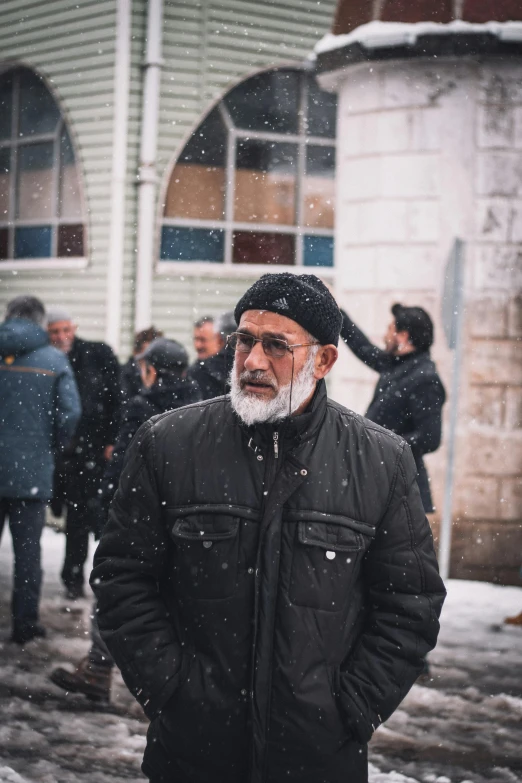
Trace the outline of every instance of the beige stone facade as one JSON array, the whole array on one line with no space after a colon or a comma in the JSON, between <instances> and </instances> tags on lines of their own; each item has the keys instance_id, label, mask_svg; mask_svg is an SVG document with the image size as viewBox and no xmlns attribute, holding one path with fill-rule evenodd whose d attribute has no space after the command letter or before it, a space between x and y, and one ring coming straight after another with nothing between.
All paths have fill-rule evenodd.
<instances>
[{"instance_id":1,"label":"beige stone facade","mask_svg":"<svg viewBox=\"0 0 522 783\"><path fill-rule=\"evenodd\" d=\"M451 388L452 356L445 343L440 314L446 262L456 236L466 243L464 347L461 390L459 404L451 575L466 578L493 579L518 585L522 551L522 60L457 58L363 63L321 75L321 83L339 92L336 258L339 300L365 332L381 345L393 301L422 305L431 313L437 328L433 354L449 394ZM366 409L377 377L343 349L334 396L360 412ZM443 499L447 451L444 446L427 460L438 510L432 522L437 533ZM445 409L446 434L449 420L449 403Z\"/></svg>"}]
</instances>

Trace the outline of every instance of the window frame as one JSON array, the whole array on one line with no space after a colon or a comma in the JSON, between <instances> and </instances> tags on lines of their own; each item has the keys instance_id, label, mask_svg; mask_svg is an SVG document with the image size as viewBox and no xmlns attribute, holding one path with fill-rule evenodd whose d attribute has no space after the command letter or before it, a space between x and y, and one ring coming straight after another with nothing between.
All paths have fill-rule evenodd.
<instances>
[{"instance_id":1,"label":"window frame","mask_svg":"<svg viewBox=\"0 0 522 783\"><path fill-rule=\"evenodd\" d=\"M34 68L24 63L10 63L0 68L0 80L11 75L14 81L12 89L13 103L11 110L11 136L0 140L0 149L9 149L10 159L8 209L7 220L0 216L0 229L8 228L8 258L0 260L0 272L4 270L67 269L82 269L88 267L88 232L87 227L84 180L71 127L59 99L45 77ZM51 196L53 207L53 214L47 217L22 219L17 217L17 180L19 151L20 147L29 148L32 144L53 143L52 190ZM19 123L20 79L23 71L29 72L40 81L52 98L59 114L59 118L54 132L33 134L19 137L17 124L13 120L13 115ZM61 181L60 143L64 130L68 135L74 157L75 170L78 178L80 209L80 217L67 217L59 215L59 205ZM49 256L36 257L15 257L14 252L16 227L51 226L51 252ZM82 224L83 232L83 254L79 256L58 256L58 226L63 225L77 225Z\"/></svg>"},{"instance_id":2,"label":"window frame","mask_svg":"<svg viewBox=\"0 0 522 783\"><path fill-rule=\"evenodd\" d=\"M308 227L304 225L305 204L303 190L306 174L307 147L318 146L333 149L337 157L337 132L334 137L316 136L308 134L306 127L306 115L308 96L307 77L314 78L309 69L294 63L287 63L249 74L220 96L209 108L184 139L165 176L159 207L159 226L156 257L156 272L161 275L177 273L197 275L243 277L265 273L270 270L281 272L306 272L319 274L323 277L334 279L336 274L335 257L335 246L332 266L304 266L304 236L325 236L335 240L335 225L331 228ZM294 144L297 148L295 207L295 221L293 225L268 223L240 222L234 220L236 159L237 143L243 139ZM208 116L217 108L227 133L225 168L224 219L169 218L164 215L165 203L170 182L187 144ZM281 133L273 131L254 131L236 127L225 103L225 98L236 88L256 75L293 70L299 74L298 133ZM170 260L161 258L162 232L164 227L212 229L224 232L224 253L222 262ZM289 234L295 237L295 265L235 263L232 259L233 235L235 231Z\"/></svg>"}]
</instances>

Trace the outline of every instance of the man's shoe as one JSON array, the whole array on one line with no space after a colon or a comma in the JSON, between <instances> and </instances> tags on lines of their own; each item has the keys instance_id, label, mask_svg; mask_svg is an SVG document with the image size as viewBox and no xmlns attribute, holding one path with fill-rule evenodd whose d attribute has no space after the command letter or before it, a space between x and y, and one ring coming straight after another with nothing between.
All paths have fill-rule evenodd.
<instances>
[{"instance_id":1,"label":"man's shoe","mask_svg":"<svg viewBox=\"0 0 522 783\"><path fill-rule=\"evenodd\" d=\"M24 622L22 623L15 623L13 629L11 637L11 641L21 645L23 645L36 638L46 638L46 629L37 622Z\"/></svg>"},{"instance_id":2,"label":"man's shoe","mask_svg":"<svg viewBox=\"0 0 522 783\"><path fill-rule=\"evenodd\" d=\"M96 664L90 661L88 657L84 657L79 663L75 670L72 672L60 667L52 671L50 675L50 680L59 687L69 692L84 694L89 700L96 701L109 702L110 696L112 667Z\"/></svg>"},{"instance_id":3,"label":"man's shoe","mask_svg":"<svg viewBox=\"0 0 522 783\"><path fill-rule=\"evenodd\" d=\"M522 612L517 615L518 616L509 617L505 618L504 623L504 624L518 626L522 626Z\"/></svg>"}]
</instances>

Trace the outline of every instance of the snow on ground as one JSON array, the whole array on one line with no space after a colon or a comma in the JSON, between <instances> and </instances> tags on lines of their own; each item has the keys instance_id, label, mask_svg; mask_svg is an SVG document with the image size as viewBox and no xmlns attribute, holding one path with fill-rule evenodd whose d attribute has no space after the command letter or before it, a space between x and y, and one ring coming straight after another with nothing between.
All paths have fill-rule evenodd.
<instances>
[{"instance_id":1,"label":"snow on ground","mask_svg":"<svg viewBox=\"0 0 522 783\"><path fill-rule=\"evenodd\" d=\"M501 627L503 617L522 611L522 589L499 587L490 584L449 580L439 645L430 657L432 680L415 686L397 712L376 733L370 747L370 783L522 783L522 628ZM145 716L126 690L120 678L116 678L112 708L102 710L79 695L67 694L48 681L47 674L57 665L76 663L89 648L88 623L90 600L86 599L71 605L63 599L59 575L64 544L63 536L47 527L43 539L45 578L41 617L49 632L48 639L32 642L22 649L8 641L12 559L9 535L5 533L0 551L0 783L138 783L144 780L139 769L148 725Z\"/></svg>"}]
</instances>

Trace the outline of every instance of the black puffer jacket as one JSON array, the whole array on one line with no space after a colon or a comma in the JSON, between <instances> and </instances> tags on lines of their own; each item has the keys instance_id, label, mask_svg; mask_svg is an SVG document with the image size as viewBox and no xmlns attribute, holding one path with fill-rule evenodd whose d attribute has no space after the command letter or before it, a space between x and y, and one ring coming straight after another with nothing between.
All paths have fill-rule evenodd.
<instances>
[{"instance_id":1,"label":"black puffer jacket","mask_svg":"<svg viewBox=\"0 0 522 783\"><path fill-rule=\"evenodd\" d=\"M75 338L72 348L67 357L72 367L81 400L82 414L73 439L57 461L55 476L54 496L57 501L65 501L69 504L88 504L91 499L96 498L105 466L104 448L108 445L113 445L118 431L122 399L119 381L120 369L116 356L107 344Z\"/></svg>"},{"instance_id":2,"label":"black puffer jacket","mask_svg":"<svg viewBox=\"0 0 522 783\"><path fill-rule=\"evenodd\" d=\"M367 365L381 374L372 400L366 414L368 419L398 434L405 439L412 449L418 472L417 478L425 511L432 512L433 508L428 476L423 459L424 454L435 451L440 446L442 427L442 408L446 397L443 385L428 351L416 352L401 356L395 356L372 344L364 334L351 320L343 310L342 338L357 357Z\"/></svg>"},{"instance_id":3,"label":"black puffer jacket","mask_svg":"<svg viewBox=\"0 0 522 783\"><path fill-rule=\"evenodd\" d=\"M361 783L367 780L366 745L376 727L394 711L419 674L422 657L435 645L444 593L415 477L417 471L409 449L403 440L327 399L322 381L308 412L281 424L245 428L233 414L228 398L222 397L157 417L142 427L129 447L121 479L96 556L91 582L98 599L100 630L127 684L152 720L142 769L152 780L173 783Z\"/></svg>"},{"instance_id":4,"label":"black puffer jacket","mask_svg":"<svg viewBox=\"0 0 522 783\"><path fill-rule=\"evenodd\" d=\"M196 382L200 389L204 399L210 399L224 394L228 391L227 384L228 378L233 362L233 357L227 349L223 348L216 355L212 356L205 360L195 362L188 370L188 377Z\"/></svg>"}]
</instances>

